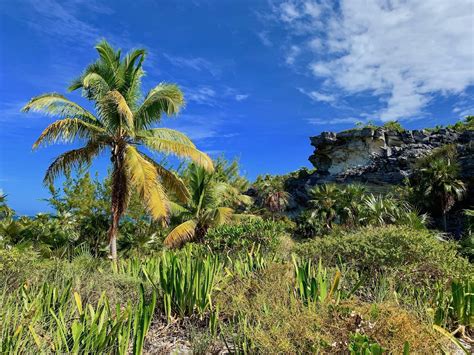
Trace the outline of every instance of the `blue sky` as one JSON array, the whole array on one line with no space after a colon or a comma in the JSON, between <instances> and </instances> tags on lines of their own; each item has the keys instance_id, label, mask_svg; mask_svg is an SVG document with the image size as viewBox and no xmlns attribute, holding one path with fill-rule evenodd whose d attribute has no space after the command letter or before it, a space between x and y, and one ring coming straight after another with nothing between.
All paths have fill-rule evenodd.
<instances>
[{"instance_id":1,"label":"blue sky","mask_svg":"<svg viewBox=\"0 0 474 355\"><path fill-rule=\"evenodd\" d=\"M8 194L10 203L19 213L30 214L47 208L40 199L48 196L42 184L44 171L55 156L69 148L65 145L50 146L32 153L30 145L52 119L35 114L21 114L18 109L32 97L45 92L65 92L68 83L96 58L94 46L102 37L124 50L140 47L147 48L145 91L161 81L175 82L183 89L188 104L178 119L163 120L165 126L181 129L194 139L199 148L214 156L240 157L243 172L251 179L262 173L281 174L309 165L307 158L312 152L308 137L326 130L336 131L353 127L356 121L399 119L409 129L452 123L466 115L474 113L474 62L473 6L470 0L391 1L373 0L294 0L275 1L255 0L96 1L92 0L2 0L0 5L0 188ZM92 168L103 175L108 161L103 156ZM86 105L78 92L67 96Z\"/></svg>"}]
</instances>

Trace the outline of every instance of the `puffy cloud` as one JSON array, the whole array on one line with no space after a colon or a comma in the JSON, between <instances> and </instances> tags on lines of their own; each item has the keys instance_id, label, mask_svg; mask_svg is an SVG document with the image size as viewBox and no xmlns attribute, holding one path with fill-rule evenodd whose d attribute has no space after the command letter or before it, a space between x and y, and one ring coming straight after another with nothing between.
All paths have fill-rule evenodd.
<instances>
[{"instance_id":1,"label":"puffy cloud","mask_svg":"<svg viewBox=\"0 0 474 355\"><path fill-rule=\"evenodd\" d=\"M328 0L322 2L304 1L286 1L280 4L281 19L292 36L292 45L299 46L304 41L311 57L307 63L314 76L325 79L325 88L342 89L349 95L369 92L379 97L381 104L378 114L382 120L400 119L423 115L423 110L435 95L447 95L460 93L474 83L474 65L472 60L474 53L474 12L471 0L434 0L428 1L406 0L342 0L336 5ZM302 28L305 32L305 38L301 40Z\"/></svg>"}]
</instances>

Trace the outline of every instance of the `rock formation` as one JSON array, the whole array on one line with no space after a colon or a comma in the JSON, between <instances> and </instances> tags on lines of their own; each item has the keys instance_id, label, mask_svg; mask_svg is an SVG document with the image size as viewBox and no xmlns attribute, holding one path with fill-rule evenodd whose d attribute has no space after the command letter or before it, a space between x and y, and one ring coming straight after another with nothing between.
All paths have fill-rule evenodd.
<instances>
[{"instance_id":1,"label":"rock formation","mask_svg":"<svg viewBox=\"0 0 474 355\"><path fill-rule=\"evenodd\" d=\"M474 177L474 131L465 131L461 133L451 129L440 129L436 131L418 130L400 132L387 130L381 128L375 129L366 128L338 133L324 132L317 136L309 138L315 150L309 159L316 169L316 173L321 181L351 182L355 181L376 184L394 184L401 183L403 179L411 174L414 163L417 159L430 153L433 149L446 144L455 144L458 151L461 168L461 177L468 179Z\"/></svg>"},{"instance_id":2,"label":"rock formation","mask_svg":"<svg viewBox=\"0 0 474 355\"><path fill-rule=\"evenodd\" d=\"M375 188L400 183L411 174L415 161L419 158L428 154L434 149L447 144L453 144L457 147L461 169L461 178L472 186L474 185L474 131L470 130L462 132L447 128L434 131L424 130L408 130L401 132L379 128L375 129L363 128L336 133L332 132L324 132L317 136L311 137L311 145L315 148L314 152L309 158L316 170L311 173L306 170L301 170L287 180L286 186L296 200L297 205L306 204L308 189L317 184L332 182L345 183L352 183L357 182L366 184Z\"/></svg>"}]
</instances>

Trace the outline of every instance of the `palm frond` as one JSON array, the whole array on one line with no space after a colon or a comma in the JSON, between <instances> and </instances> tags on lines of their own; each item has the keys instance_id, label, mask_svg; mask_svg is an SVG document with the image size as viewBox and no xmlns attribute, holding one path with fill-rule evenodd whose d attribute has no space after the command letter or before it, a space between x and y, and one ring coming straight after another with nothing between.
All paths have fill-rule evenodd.
<instances>
[{"instance_id":1,"label":"palm frond","mask_svg":"<svg viewBox=\"0 0 474 355\"><path fill-rule=\"evenodd\" d=\"M169 116L176 115L184 105L184 99L182 91L174 84L161 83L150 91L146 96L142 104L135 113L138 128L143 129L149 127L152 123L160 120L162 114L165 114Z\"/></svg>"},{"instance_id":2,"label":"palm frond","mask_svg":"<svg viewBox=\"0 0 474 355\"><path fill-rule=\"evenodd\" d=\"M89 138L105 133L104 129L95 124L87 122L83 120L75 118L66 118L54 122L47 127L33 145L33 149L37 148L41 145L50 143L54 143L58 141L71 142L76 138Z\"/></svg>"},{"instance_id":3,"label":"palm frond","mask_svg":"<svg viewBox=\"0 0 474 355\"><path fill-rule=\"evenodd\" d=\"M120 122L117 126L122 126L121 122L125 121L124 122L129 129L130 133L133 133L134 127L134 123L133 114L129 107L127 102L120 92L114 90L108 92L100 102L100 106L101 116L104 117L104 121L106 121L105 117L110 117L116 114L118 114Z\"/></svg>"},{"instance_id":4,"label":"palm frond","mask_svg":"<svg viewBox=\"0 0 474 355\"><path fill-rule=\"evenodd\" d=\"M141 141L149 148L158 152L168 154L172 154L181 157L190 159L198 165L202 167L207 171L213 172L213 165L212 161L208 155L191 146L175 141L153 137L154 138L144 137L140 137Z\"/></svg>"},{"instance_id":5,"label":"palm frond","mask_svg":"<svg viewBox=\"0 0 474 355\"><path fill-rule=\"evenodd\" d=\"M225 207L219 207L215 209L215 214L213 219L213 223L216 227L217 226L230 222L235 211L231 208Z\"/></svg>"},{"instance_id":6,"label":"palm frond","mask_svg":"<svg viewBox=\"0 0 474 355\"><path fill-rule=\"evenodd\" d=\"M144 74L142 67L143 62L146 56L146 51L143 49L137 49L127 54L123 63L123 70L124 82L125 86L122 88L121 92L123 92L124 96L133 108L135 108L135 103L139 100L140 96L141 79Z\"/></svg>"},{"instance_id":7,"label":"palm frond","mask_svg":"<svg viewBox=\"0 0 474 355\"><path fill-rule=\"evenodd\" d=\"M188 189L180 177L174 172L167 169L153 160L153 159L142 153L139 153L155 167L160 178L165 188L172 191L181 202L186 203L190 196Z\"/></svg>"},{"instance_id":8,"label":"palm frond","mask_svg":"<svg viewBox=\"0 0 474 355\"><path fill-rule=\"evenodd\" d=\"M191 212L186 208L172 201L169 201L169 207L170 215L173 216L178 216L184 214L190 214Z\"/></svg>"},{"instance_id":9,"label":"palm frond","mask_svg":"<svg viewBox=\"0 0 474 355\"><path fill-rule=\"evenodd\" d=\"M169 247L177 247L188 241L192 240L194 238L197 225L196 220L189 220L179 225L171 231L165 239L164 244Z\"/></svg>"},{"instance_id":10,"label":"palm frond","mask_svg":"<svg viewBox=\"0 0 474 355\"><path fill-rule=\"evenodd\" d=\"M176 142L191 146L191 147L195 148L194 144L188 136L181 132L173 129L165 128L157 128L153 129L149 129L141 131L137 134L145 137L152 138L162 139Z\"/></svg>"},{"instance_id":11,"label":"palm frond","mask_svg":"<svg viewBox=\"0 0 474 355\"><path fill-rule=\"evenodd\" d=\"M135 147L128 145L125 150L125 162L130 182L132 186L136 188L140 196L144 201L147 208L151 216L155 219L160 219L165 221L169 213L168 199L158 178L158 173L153 164L148 161L137 151Z\"/></svg>"},{"instance_id":12,"label":"palm frond","mask_svg":"<svg viewBox=\"0 0 474 355\"><path fill-rule=\"evenodd\" d=\"M86 96L93 99L98 100L105 96L110 89L110 87L106 80L98 73L94 72L86 74L82 80L82 86L88 93Z\"/></svg>"},{"instance_id":13,"label":"palm frond","mask_svg":"<svg viewBox=\"0 0 474 355\"><path fill-rule=\"evenodd\" d=\"M69 100L62 95L55 93L48 93L32 98L22 109L23 112L27 112L31 111L36 112L42 112L49 115L58 116L62 118L79 118L91 122L98 122L94 115L79 105Z\"/></svg>"},{"instance_id":14,"label":"palm frond","mask_svg":"<svg viewBox=\"0 0 474 355\"><path fill-rule=\"evenodd\" d=\"M95 156L97 156L100 152L105 146L102 142L98 141L90 141L87 145L81 148L72 150L62 154L56 158L53 162L48 168L45 175L44 180L44 184L48 185L54 182L55 179L59 174L69 172L71 168L77 167L81 164L89 164Z\"/></svg>"}]
</instances>

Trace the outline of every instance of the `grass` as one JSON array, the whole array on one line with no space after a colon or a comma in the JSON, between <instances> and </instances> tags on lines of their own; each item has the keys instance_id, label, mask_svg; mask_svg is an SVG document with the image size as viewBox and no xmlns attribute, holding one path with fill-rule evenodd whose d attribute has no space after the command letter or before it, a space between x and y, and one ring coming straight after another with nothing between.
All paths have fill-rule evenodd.
<instances>
[{"instance_id":1,"label":"grass","mask_svg":"<svg viewBox=\"0 0 474 355\"><path fill-rule=\"evenodd\" d=\"M58 259L41 259L37 255L13 249L1 252L2 265L0 303L0 351L13 353L56 351L74 353L95 352L140 354L147 343L147 332L155 327L176 327L179 323L187 324L181 335L196 353L225 350L236 353L291 353L378 352L382 349L400 354L409 349L414 353L431 353L451 350L455 343L432 326L439 324L447 333L457 331L456 337L469 336L472 331L472 281L452 278L465 264L445 242L429 238L430 234L405 228L383 227L378 229L367 228L354 233L298 245L292 249L300 254L292 256L265 252L257 245L233 254L215 254L204 248L191 246L179 251L164 250L143 258L137 257L121 260L115 269L108 261L81 254L70 261ZM432 270L432 260L443 252L447 262L441 265L442 272ZM405 270L420 270L413 282L399 275ZM390 244L401 238L408 240L397 249ZM368 243L377 235L380 241ZM429 259L424 256L430 246ZM370 269L373 262L377 269Z\"/></svg>"}]
</instances>

